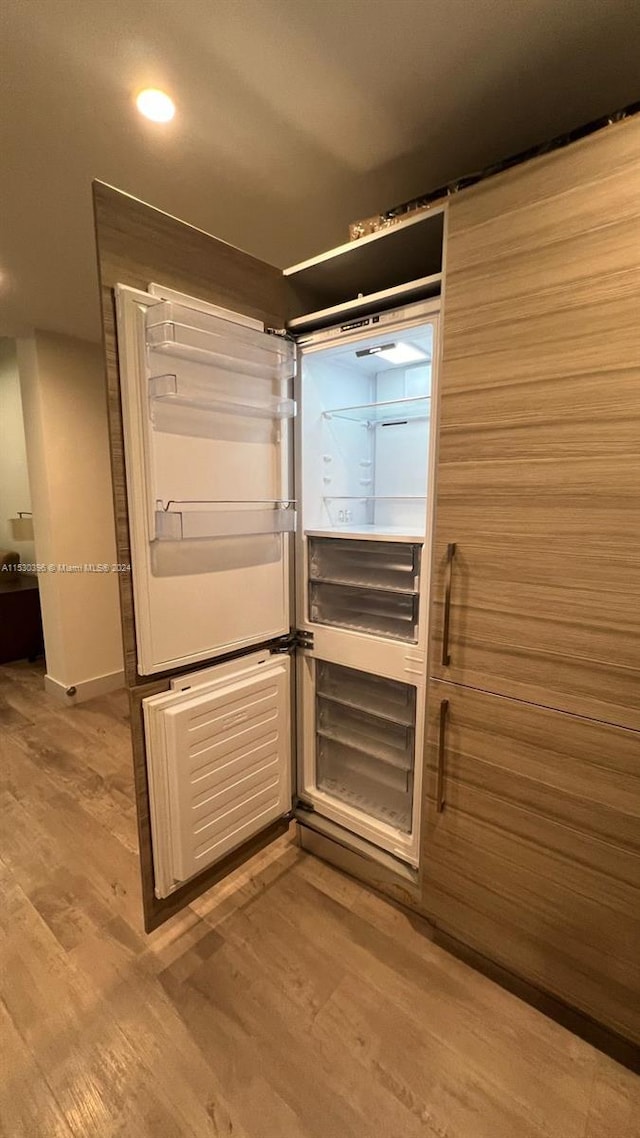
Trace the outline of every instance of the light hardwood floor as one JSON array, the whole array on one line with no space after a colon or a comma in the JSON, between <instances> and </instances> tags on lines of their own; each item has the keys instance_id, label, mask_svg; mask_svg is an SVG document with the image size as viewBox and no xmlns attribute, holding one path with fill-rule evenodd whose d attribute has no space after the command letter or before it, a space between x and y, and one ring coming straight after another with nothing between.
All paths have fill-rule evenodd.
<instances>
[{"instance_id":1,"label":"light hardwood floor","mask_svg":"<svg viewBox=\"0 0 640 1138\"><path fill-rule=\"evenodd\" d=\"M240 1138L619 1138L640 1138L640 1079L432 944L425 926L283 839L149 938L142 933L126 703L124 692L63 709L42 692L39 668L19 663L0 668L1 872L4 899L0 915L1 1134L7 1138L179 1138L230 1135Z\"/></svg>"}]
</instances>

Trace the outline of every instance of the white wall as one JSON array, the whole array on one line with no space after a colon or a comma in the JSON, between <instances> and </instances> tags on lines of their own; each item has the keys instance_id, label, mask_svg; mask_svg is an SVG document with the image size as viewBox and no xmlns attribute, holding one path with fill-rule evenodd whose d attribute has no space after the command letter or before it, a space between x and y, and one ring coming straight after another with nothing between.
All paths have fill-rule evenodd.
<instances>
[{"instance_id":1,"label":"white wall","mask_svg":"<svg viewBox=\"0 0 640 1138\"><path fill-rule=\"evenodd\" d=\"M31 498L28 478L25 435L15 340L0 339L0 549L17 551L23 564L33 562L35 553L33 541L16 541L12 534L8 519L18 516L18 512L31 512Z\"/></svg>"},{"instance_id":2,"label":"white wall","mask_svg":"<svg viewBox=\"0 0 640 1138\"><path fill-rule=\"evenodd\" d=\"M18 356L34 523L36 562L57 567L39 575L47 666L46 688L68 700L64 693L72 686L78 690L75 698L86 698L122 684L122 654L117 577L115 573L60 572L59 565L113 564L116 560L102 351L97 345L63 335L37 331L33 337L18 342Z\"/></svg>"}]
</instances>

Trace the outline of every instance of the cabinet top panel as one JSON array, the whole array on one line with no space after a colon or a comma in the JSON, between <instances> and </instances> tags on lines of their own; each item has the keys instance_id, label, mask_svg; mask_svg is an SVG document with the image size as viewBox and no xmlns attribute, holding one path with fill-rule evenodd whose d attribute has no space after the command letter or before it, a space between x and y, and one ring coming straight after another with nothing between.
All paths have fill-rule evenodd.
<instances>
[{"instance_id":1,"label":"cabinet top panel","mask_svg":"<svg viewBox=\"0 0 640 1138\"><path fill-rule=\"evenodd\" d=\"M316 267L328 261L334 261L338 258L347 257L357 249L361 250L371 245L375 246L380 240L384 242L392 235L397 235L426 220L431 220L437 215L444 215L445 205L440 205L407 220L392 224L387 228L347 242L283 270L285 276L290 276Z\"/></svg>"},{"instance_id":2,"label":"cabinet top panel","mask_svg":"<svg viewBox=\"0 0 640 1138\"><path fill-rule=\"evenodd\" d=\"M301 298L299 312L293 313L294 317L305 311L335 306L434 275L441 272L445 206L439 206L411 220L348 243L283 271L296 289L296 294Z\"/></svg>"}]
</instances>

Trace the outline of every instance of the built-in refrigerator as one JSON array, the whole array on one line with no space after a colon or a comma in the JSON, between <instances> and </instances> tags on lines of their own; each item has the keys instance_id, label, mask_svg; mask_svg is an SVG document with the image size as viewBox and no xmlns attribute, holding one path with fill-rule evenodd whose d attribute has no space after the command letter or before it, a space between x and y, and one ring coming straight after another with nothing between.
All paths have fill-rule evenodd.
<instances>
[{"instance_id":1,"label":"built-in refrigerator","mask_svg":"<svg viewBox=\"0 0 640 1138\"><path fill-rule=\"evenodd\" d=\"M165 898L276 820L290 816L310 826L324 820L344 843L390 859L406 874L415 874L419 863L421 780L426 691L434 435L431 408L435 405L439 300L422 301L327 328L271 330L258 321L158 285L142 290L121 285L115 291L138 672L146 677L173 675L168 689L142 699L156 897Z\"/></svg>"}]
</instances>

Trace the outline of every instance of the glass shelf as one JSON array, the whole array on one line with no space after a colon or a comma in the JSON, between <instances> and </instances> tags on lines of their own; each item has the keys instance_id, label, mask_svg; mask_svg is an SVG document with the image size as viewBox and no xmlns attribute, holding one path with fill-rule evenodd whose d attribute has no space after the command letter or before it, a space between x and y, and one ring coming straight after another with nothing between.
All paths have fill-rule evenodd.
<instances>
[{"instance_id":1,"label":"glass shelf","mask_svg":"<svg viewBox=\"0 0 640 1138\"><path fill-rule=\"evenodd\" d=\"M155 520L156 539L160 541L177 541L294 532L296 522L295 503L291 500L274 500L254 501L194 502L170 501L166 505L160 502L156 503Z\"/></svg>"},{"instance_id":2,"label":"glass shelf","mask_svg":"<svg viewBox=\"0 0 640 1138\"><path fill-rule=\"evenodd\" d=\"M152 377L149 382L152 420L154 404L158 403L178 407L188 407L208 412L279 420L293 418L296 412L296 404L294 400L276 395L264 395L259 397L238 393L237 398L228 391L224 392L217 391L206 383L191 379L185 379L173 373ZM159 429L170 430L170 423L163 422L159 424Z\"/></svg>"},{"instance_id":3,"label":"glass shelf","mask_svg":"<svg viewBox=\"0 0 640 1138\"><path fill-rule=\"evenodd\" d=\"M294 349L291 341L239 325L206 312L202 312L167 300L152 306L147 313L146 344L152 351L215 365L225 371L231 371L266 379L287 379L294 375Z\"/></svg>"},{"instance_id":4,"label":"glass shelf","mask_svg":"<svg viewBox=\"0 0 640 1138\"><path fill-rule=\"evenodd\" d=\"M394 425L399 425L412 420L425 419L429 417L430 396L420 396L389 401L385 401L342 408L331 409L323 412L323 418L329 420L333 418L339 418L362 423L368 427Z\"/></svg>"},{"instance_id":5,"label":"glass shelf","mask_svg":"<svg viewBox=\"0 0 640 1138\"><path fill-rule=\"evenodd\" d=\"M321 528L305 530L305 535L311 537L349 540L356 539L373 543L379 542L381 538L391 542L423 545L424 539L424 526L397 526L369 523L341 523L328 528Z\"/></svg>"}]
</instances>

